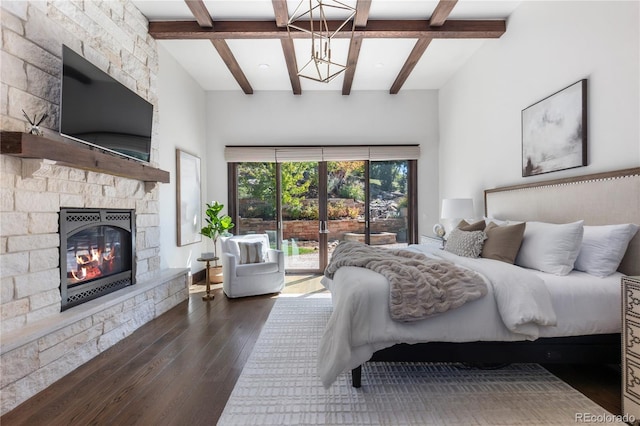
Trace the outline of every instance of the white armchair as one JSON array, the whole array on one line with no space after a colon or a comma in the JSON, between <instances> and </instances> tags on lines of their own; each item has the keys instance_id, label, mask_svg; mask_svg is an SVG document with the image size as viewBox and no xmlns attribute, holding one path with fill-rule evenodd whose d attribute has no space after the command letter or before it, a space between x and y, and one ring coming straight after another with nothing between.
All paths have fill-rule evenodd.
<instances>
[{"instance_id":1,"label":"white armchair","mask_svg":"<svg viewBox=\"0 0 640 426\"><path fill-rule=\"evenodd\" d=\"M268 234L250 234L221 239L223 275L223 292L230 298L242 297L280 292L284 288L285 278L284 253L279 250L270 249Z\"/></svg>"}]
</instances>

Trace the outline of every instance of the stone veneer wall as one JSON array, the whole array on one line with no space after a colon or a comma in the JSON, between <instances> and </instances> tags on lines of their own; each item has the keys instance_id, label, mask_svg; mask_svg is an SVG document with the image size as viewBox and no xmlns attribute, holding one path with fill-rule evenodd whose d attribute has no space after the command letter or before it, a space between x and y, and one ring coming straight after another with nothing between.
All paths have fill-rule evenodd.
<instances>
[{"instance_id":1,"label":"stone veneer wall","mask_svg":"<svg viewBox=\"0 0 640 426\"><path fill-rule=\"evenodd\" d=\"M145 187L145 182L39 162L32 175L33 161L2 155L0 159L2 182L0 196L1 239L0 244L2 332L10 331L59 312L58 229L58 215L60 207L104 207L136 209L136 279L143 280L150 273L160 268L158 187ZM33 1L2 1L2 108L1 112L2 130L25 131L22 108L30 115L48 113L49 117L44 124L48 132L57 134L58 128L62 44L66 44L121 82L157 106L154 87L158 64L155 42L147 33L148 21L131 3L118 1ZM157 158L157 147L154 142L152 160Z\"/></svg>"},{"instance_id":2,"label":"stone veneer wall","mask_svg":"<svg viewBox=\"0 0 640 426\"><path fill-rule=\"evenodd\" d=\"M1 379L3 413L50 384L125 336L147 321L188 297L186 274L162 281L160 268L159 185L56 165L50 162L0 155L0 312L2 339ZM42 126L46 135L58 135L62 43L67 45L154 105L154 123L157 130L158 106L155 88L158 65L158 55L155 42L147 33L148 21L130 2L124 0L102 1L1 1L0 5L1 29L1 52L0 123L3 131L26 131L22 109L30 116L49 114ZM58 216L60 207L103 207L136 209L136 279L142 288L153 293L134 294L127 300L121 300L106 312L79 306L60 314L60 296ZM42 323L50 327L66 319L76 321L45 336L42 332ZM154 166L158 158L158 138L153 135L151 161ZM30 335L32 340L14 348L16 341Z\"/></svg>"}]
</instances>

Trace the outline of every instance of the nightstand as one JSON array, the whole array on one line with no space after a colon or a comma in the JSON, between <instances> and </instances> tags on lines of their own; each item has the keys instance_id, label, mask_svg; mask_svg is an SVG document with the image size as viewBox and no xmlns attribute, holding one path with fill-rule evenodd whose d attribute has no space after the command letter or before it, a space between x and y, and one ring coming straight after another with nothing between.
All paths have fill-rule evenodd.
<instances>
[{"instance_id":1,"label":"nightstand","mask_svg":"<svg viewBox=\"0 0 640 426\"><path fill-rule=\"evenodd\" d=\"M436 237L427 236L425 235L421 235L419 244L422 245L428 245L433 246L439 248L443 248L444 246L444 239Z\"/></svg>"},{"instance_id":2,"label":"nightstand","mask_svg":"<svg viewBox=\"0 0 640 426\"><path fill-rule=\"evenodd\" d=\"M640 276L634 277L626 276L622 278L622 331L623 335L622 356L622 370L623 374L622 387L622 411L624 415L632 416L636 419L640 419Z\"/></svg>"}]
</instances>

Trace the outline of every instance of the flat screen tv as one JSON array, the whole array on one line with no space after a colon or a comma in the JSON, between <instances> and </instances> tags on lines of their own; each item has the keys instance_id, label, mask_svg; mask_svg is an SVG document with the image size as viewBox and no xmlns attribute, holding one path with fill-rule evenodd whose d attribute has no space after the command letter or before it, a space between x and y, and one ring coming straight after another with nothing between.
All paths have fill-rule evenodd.
<instances>
[{"instance_id":1,"label":"flat screen tv","mask_svg":"<svg viewBox=\"0 0 640 426\"><path fill-rule=\"evenodd\" d=\"M153 105L95 66L68 47L63 45L62 60L63 64L62 77L60 119L60 135L112 152L141 161L148 162L150 157L153 115Z\"/></svg>"}]
</instances>

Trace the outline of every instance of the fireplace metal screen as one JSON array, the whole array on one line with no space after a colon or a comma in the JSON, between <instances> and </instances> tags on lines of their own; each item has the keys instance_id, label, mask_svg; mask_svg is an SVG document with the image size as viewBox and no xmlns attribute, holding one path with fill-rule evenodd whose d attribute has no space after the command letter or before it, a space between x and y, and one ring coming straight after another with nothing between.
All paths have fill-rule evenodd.
<instances>
[{"instance_id":1,"label":"fireplace metal screen","mask_svg":"<svg viewBox=\"0 0 640 426\"><path fill-rule=\"evenodd\" d=\"M101 209L60 209L60 261L62 310L99 297L135 283L135 212L131 210Z\"/></svg>"}]
</instances>

